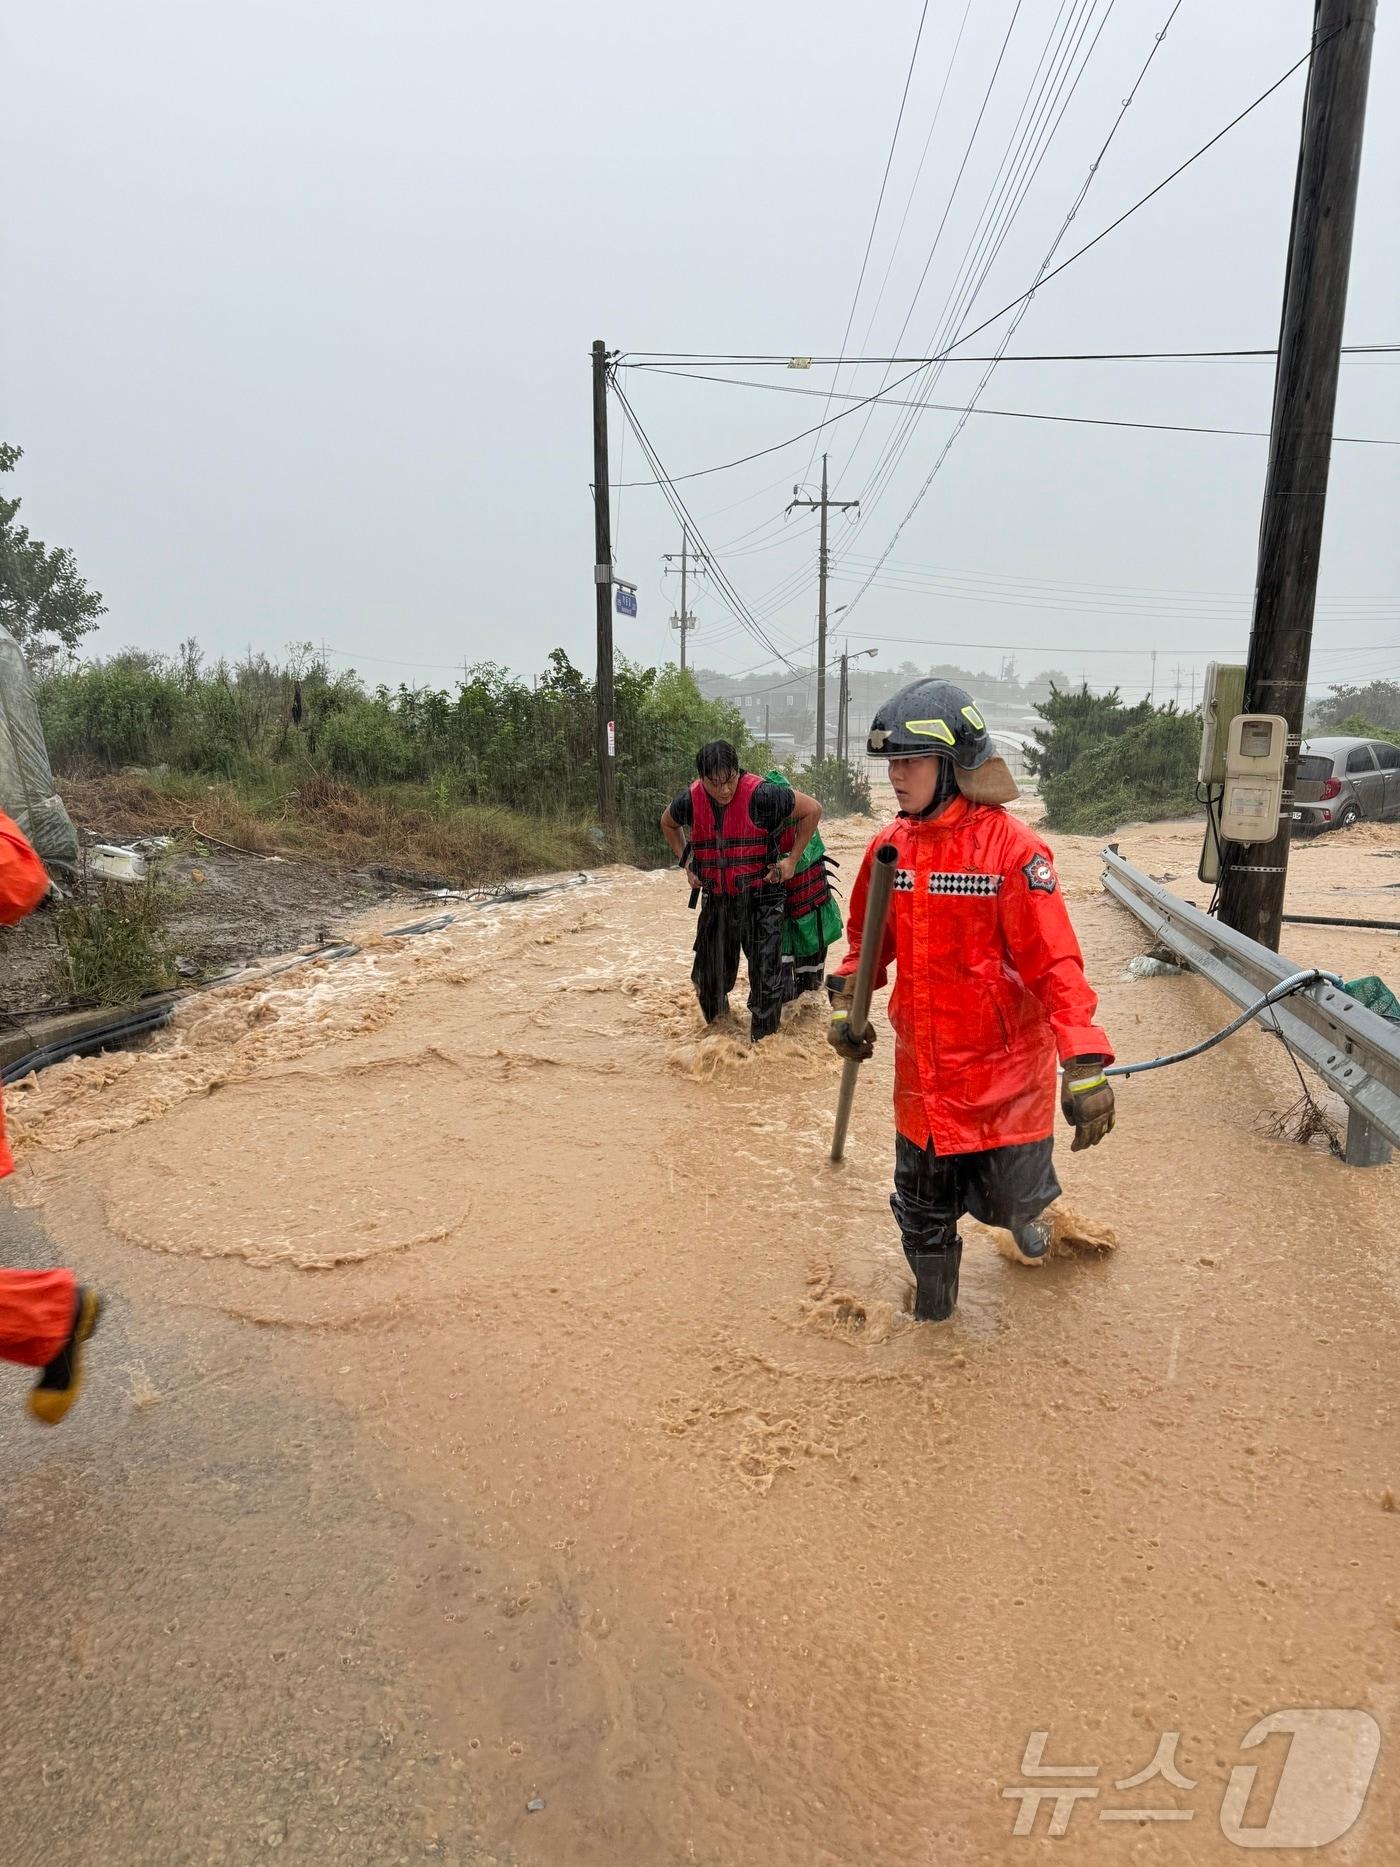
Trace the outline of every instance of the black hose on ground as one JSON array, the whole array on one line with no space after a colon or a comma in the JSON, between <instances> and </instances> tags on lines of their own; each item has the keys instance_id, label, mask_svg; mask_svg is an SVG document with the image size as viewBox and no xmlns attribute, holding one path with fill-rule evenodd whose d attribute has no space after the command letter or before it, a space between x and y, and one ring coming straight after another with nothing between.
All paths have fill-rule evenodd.
<instances>
[{"instance_id":1,"label":"black hose on ground","mask_svg":"<svg viewBox=\"0 0 1400 1867\"><path fill-rule=\"evenodd\" d=\"M1400 922L1339 917L1285 914L1281 917L1285 924L1355 928L1400 933Z\"/></svg>"}]
</instances>

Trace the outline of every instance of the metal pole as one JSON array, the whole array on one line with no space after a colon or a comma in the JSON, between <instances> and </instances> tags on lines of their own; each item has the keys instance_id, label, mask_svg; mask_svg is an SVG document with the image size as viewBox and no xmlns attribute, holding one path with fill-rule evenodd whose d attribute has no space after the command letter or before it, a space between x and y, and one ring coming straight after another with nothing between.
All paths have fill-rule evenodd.
<instances>
[{"instance_id":1,"label":"metal pole","mask_svg":"<svg viewBox=\"0 0 1400 1867\"><path fill-rule=\"evenodd\" d=\"M828 518L828 457L824 452L820 509L818 650L816 713L816 757L819 762L825 757L826 640L827 622Z\"/></svg>"},{"instance_id":2,"label":"metal pole","mask_svg":"<svg viewBox=\"0 0 1400 1867\"><path fill-rule=\"evenodd\" d=\"M680 615L680 669L683 674L686 670L686 643L688 618L687 607L687 557L688 539L687 528L683 525L681 554Z\"/></svg>"},{"instance_id":3,"label":"metal pole","mask_svg":"<svg viewBox=\"0 0 1400 1867\"><path fill-rule=\"evenodd\" d=\"M1278 834L1271 843L1226 847L1219 916L1227 925L1277 951L1289 859L1292 803L1304 712L1375 16L1376 0L1317 0L1312 58L1304 107L1287 267L1245 693L1245 710L1282 716L1287 721L1287 754Z\"/></svg>"},{"instance_id":4,"label":"metal pole","mask_svg":"<svg viewBox=\"0 0 1400 1867\"><path fill-rule=\"evenodd\" d=\"M596 692L596 751L598 770L598 804L600 825L606 835L613 833L616 823L614 688L612 605L613 598L608 447L606 350L602 339L592 344L593 430L595 529L595 573L597 653Z\"/></svg>"},{"instance_id":5,"label":"metal pole","mask_svg":"<svg viewBox=\"0 0 1400 1867\"><path fill-rule=\"evenodd\" d=\"M884 844L876 852L871 869L862 936L862 942L849 1017L849 1030L857 1039L865 1034L867 1026L873 978L882 944L893 889L898 852L894 845ZM843 1065L830 1158L835 1163L842 1159L859 1066L858 1060L848 1059Z\"/></svg>"}]
</instances>

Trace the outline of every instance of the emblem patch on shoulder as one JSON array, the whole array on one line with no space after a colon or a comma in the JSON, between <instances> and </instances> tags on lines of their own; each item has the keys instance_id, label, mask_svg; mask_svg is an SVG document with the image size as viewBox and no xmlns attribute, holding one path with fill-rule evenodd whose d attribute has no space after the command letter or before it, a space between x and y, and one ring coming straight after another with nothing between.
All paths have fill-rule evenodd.
<instances>
[{"instance_id":1,"label":"emblem patch on shoulder","mask_svg":"<svg viewBox=\"0 0 1400 1867\"><path fill-rule=\"evenodd\" d=\"M1052 894L1057 891L1058 884L1056 874L1050 858L1045 853L1037 853L1024 866L1023 871L1030 891Z\"/></svg>"}]
</instances>

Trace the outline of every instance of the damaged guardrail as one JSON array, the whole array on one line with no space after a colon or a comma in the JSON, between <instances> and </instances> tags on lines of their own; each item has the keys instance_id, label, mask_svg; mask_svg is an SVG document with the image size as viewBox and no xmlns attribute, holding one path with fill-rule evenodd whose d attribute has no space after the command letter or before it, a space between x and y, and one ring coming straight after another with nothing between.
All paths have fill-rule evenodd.
<instances>
[{"instance_id":1,"label":"damaged guardrail","mask_svg":"<svg viewBox=\"0 0 1400 1867\"><path fill-rule=\"evenodd\" d=\"M1400 1146L1400 1029L1334 986L1319 982L1274 1005L1268 1013L1299 1060L1312 1068L1349 1109L1344 1160L1355 1167L1389 1162L1392 1146ZM1137 870L1110 844L1104 853L1103 883L1108 893L1138 919L1163 946L1220 989L1237 1005L1249 1005L1300 969L1294 963L1202 912Z\"/></svg>"}]
</instances>

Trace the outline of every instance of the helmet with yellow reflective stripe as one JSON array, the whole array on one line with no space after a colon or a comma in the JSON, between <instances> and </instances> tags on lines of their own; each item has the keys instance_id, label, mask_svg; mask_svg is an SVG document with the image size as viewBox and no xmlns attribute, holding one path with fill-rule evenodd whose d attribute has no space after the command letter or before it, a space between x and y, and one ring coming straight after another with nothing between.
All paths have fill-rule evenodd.
<instances>
[{"instance_id":1,"label":"helmet with yellow reflective stripe","mask_svg":"<svg viewBox=\"0 0 1400 1867\"><path fill-rule=\"evenodd\" d=\"M996 754L983 717L969 693L954 684L932 677L913 681L880 707L876 714L866 745L871 756L890 758L945 755L962 771L976 770Z\"/></svg>"}]
</instances>

